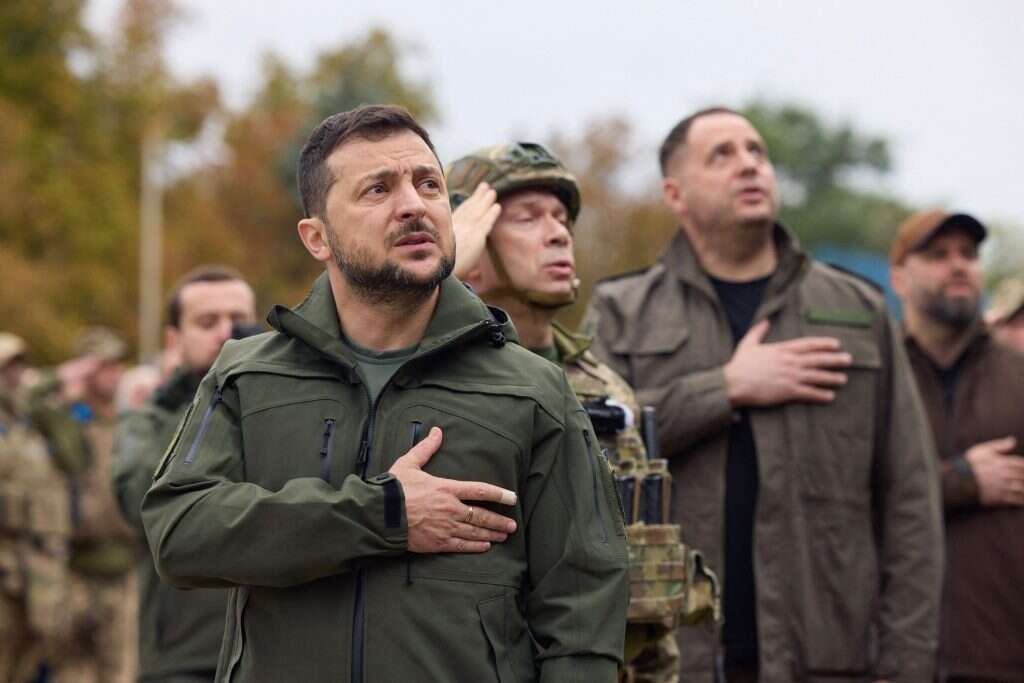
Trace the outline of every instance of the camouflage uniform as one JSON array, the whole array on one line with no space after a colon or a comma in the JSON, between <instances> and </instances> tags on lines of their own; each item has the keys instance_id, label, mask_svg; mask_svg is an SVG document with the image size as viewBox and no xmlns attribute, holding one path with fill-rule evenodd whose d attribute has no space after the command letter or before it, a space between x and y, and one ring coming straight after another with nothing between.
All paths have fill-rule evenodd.
<instances>
[{"instance_id":1,"label":"camouflage uniform","mask_svg":"<svg viewBox=\"0 0 1024 683\"><path fill-rule=\"evenodd\" d=\"M111 487L112 449L118 419L95 414L84 404L61 405L55 398L58 382L49 378L34 389L33 416L55 448L58 463L71 481L73 494L72 520L73 524L67 608L74 624L72 641L59 657L51 662L51 678L56 683L127 683L135 679L137 667L137 621L138 599L135 569L136 551L134 531L121 516ZM110 333L93 331L80 346L80 355L94 355L110 360L118 360L124 356L125 345Z\"/></svg>"},{"instance_id":2,"label":"camouflage uniform","mask_svg":"<svg viewBox=\"0 0 1024 683\"><path fill-rule=\"evenodd\" d=\"M633 392L621 377L589 352L590 338L573 333L554 323L555 350L569 382L581 403L610 399L626 407L636 417L641 414ZM632 623L628 624L625 659L629 664L620 679L640 683L676 683L679 675L679 653L673 633L673 614L669 608L667 629L654 624ZM635 424L628 424L625 428L613 434L597 431L599 442L615 468L641 476L647 465L647 457L643 441ZM630 539L631 567L631 617L635 615L635 604L643 591L638 570L644 567L638 560L634 541L641 525L626 527ZM665 534L662 545L669 548L668 555L681 562L685 561L682 549L678 542L678 527L667 525L676 532L674 541L671 533ZM678 593L683 594L683 583L679 581Z\"/></svg>"},{"instance_id":3,"label":"camouflage uniform","mask_svg":"<svg viewBox=\"0 0 1024 683\"><path fill-rule=\"evenodd\" d=\"M627 527L631 562L630 574L631 598L625 657L627 665L620 675L620 680L641 683L674 683L679 677L679 655L674 632L680 623L715 619L717 592L714 576L703 570L700 554L690 552L681 544L678 524L647 525L641 522ZM537 189L553 193L564 205L573 223L582 208L578 182L541 144L516 143L485 148L452 163L447 171L448 187L453 208L468 198L482 181L488 183L500 197L520 190ZM608 399L637 418L641 414L633 392L623 379L589 352L590 339L553 324L555 347L553 354L541 353L562 367L581 404L606 405ZM610 462L620 475L641 482L647 476L649 465L643 442L635 425L631 423L611 431L599 428L595 421L595 431ZM573 303L577 295L578 280L569 296L531 291L516 292L519 297L533 306L555 308ZM497 273L508 280L500 254L489 244L491 260Z\"/></svg>"},{"instance_id":4,"label":"camouflage uniform","mask_svg":"<svg viewBox=\"0 0 1024 683\"><path fill-rule=\"evenodd\" d=\"M70 527L70 504L67 480L53 462L44 439L31 425L17 404L11 388L0 385L0 645L0 683L34 680L42 662L58 653L68 642L70 626L66 605L68 542ZM24 343L13 335L0 332L0 369L25 353Z\"/></svg>"}]
</instances>

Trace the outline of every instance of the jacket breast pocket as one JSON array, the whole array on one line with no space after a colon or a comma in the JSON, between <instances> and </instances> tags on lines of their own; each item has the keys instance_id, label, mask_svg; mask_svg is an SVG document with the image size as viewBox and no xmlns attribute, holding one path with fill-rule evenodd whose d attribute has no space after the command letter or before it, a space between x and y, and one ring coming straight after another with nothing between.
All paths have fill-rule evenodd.
<instances>
[{"instance_id":1,"label":"jacket breast pocket","mask_svg":"<svg viewBox=\"0 0 1024 683\"><path fill-rule=\"evenodd\" d=\"M690 353L681 353L690 338L690 330L682 326L671 327L655 325L653 326L637 326L611 344L610 348L614 354L628 360L630 378L634 390L652 387L662 384L670 377L677 376L691 370L705 360Z\"/></svg>"},{"instance_id":2,"label":"jacket breast pocket","mask_svg":"<svg viewBox=\"0 0 1024 683\"><path fill-rule=\"evenodd\" d=\"M326 380L271 376L263 375L260 382L260 391L255 398L250 395L242 409L241 423L244 455L245 479L272 491L280 490L290 479L309 477L321 478L336 487L346 474L354 471L354 457L360 437L361 418L341 403L338 383Z\"/></svg>"},{"instance_id":3,"label":"jacket breast pocket","mask_svg":"<svg viewBox=\"0 0 1024 683\"><path fill-rule=\"evenodd\" d=\"M882 377L882 358L876 340L869 330L845 330L838 332L833 328L826 331L811 331L807 333L819 336L831 336L840 339L842 350L852 355L852 365L842 370L847 382L836 390L834 400L829 404L811 407L817 418L811 422L815 434L810 441L815 445L805 452L806 465L803 469L807 493L815 496L841 500L857 504L867 504L869 495Z\"/></svg>"},{"instance_id":4,"label":"jacket breast pocket","mask_svg":"<svg viewBox=\"0 0 1024 683\"><path fill-rule=\"evenodd\" d=\"M431 475L451 480L484 482L519 492L525 475L525 454L517 440L498 426L485 424L477 418L468 417L457 410L458 399L453 399L442 408L436 405L414 404L399 412L395 422L388 421L391 432L387 451L397 458L423 439L435 425L442 430L442 444L423 469ZM465 504L474 508L491 510L516 521L518 530L501 543L495 543L484 553L409 554L407 567L410 577L437 578L485 582L513 586L518 585L519 574L525 567L525 545L521 531L525 526L519 502L511 507L494 503L466 500ZM383 463L382 469L390 468L390 463Z\"/></svg>"}]
</instances>

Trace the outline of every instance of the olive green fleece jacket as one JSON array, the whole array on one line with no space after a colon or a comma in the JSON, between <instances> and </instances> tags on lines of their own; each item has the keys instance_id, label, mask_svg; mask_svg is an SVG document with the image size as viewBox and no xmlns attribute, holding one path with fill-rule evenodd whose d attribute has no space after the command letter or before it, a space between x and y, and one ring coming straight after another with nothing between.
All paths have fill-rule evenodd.
<instances>
[{"instance_id":1,"label":"olive green fleece jacket","mask_svg":"<svg viewBox=\"0 0 1024 683\"><path fill-rule=\"evenodd\" d=\"M190 677L196 680L213 680L224 627L227 591L220 589L181 590L160 580L145 540L140 510L141 502L152 481L157 466L193 400L201 377L194 372L179 371L156 391L142 407L123 416L115 439L112 485L120 509L125 518L139 533L140 543L137 567L139 582L139 661L138 680L142 683L177 680L181 677Z\"/></svg>"},{"instance_id":2,"label":"olive green fleece jacket","mask_svg":"<svg viewBox=\"0 0 1024 683\"><path fill-rule=\"evenodd\" d=\"M625 535L611 477L586 416L558 368L520 347L506 315L489 309L453 277L443 282L437 307L416 353L398 370L373 404L343 343L328 279L321 275L307 300L295 310L275 306L268 320L277 331L228 344L204 381L143 503L142 514L158 571L177 586L230 586L229 615L218 671L220 681L587 681L614 681L622 652L628 596ZM481 504L516 519L518 531L483 554L416 554L408 552L403 488L387 469L434 425L443 429L443 444L424 469L439 477L484 481L518 492L516 507Z\"/></svg>"}]
</instances>

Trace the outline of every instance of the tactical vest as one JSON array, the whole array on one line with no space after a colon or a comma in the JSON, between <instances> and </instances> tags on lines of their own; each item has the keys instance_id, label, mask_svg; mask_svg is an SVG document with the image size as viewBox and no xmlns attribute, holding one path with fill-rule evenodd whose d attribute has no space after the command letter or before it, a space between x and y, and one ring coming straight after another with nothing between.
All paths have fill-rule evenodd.
<instances>
[{"instance_id":1,"label":"tactical vest","mask_svg":"<svg viewBox=\"0 0 1024 683\"><path fill-rule=\"evenodd\" d=\"M631 632L642 632L639 638L628 637L626 661L630 661L629 649L643 648L633 640L653 642L673 631L681 624L716 623L720 618L720 602L717 576L705 566L701 553L682 544L680 525L670 523L671 478L665 460L649 460L637 424L641 413L633 392L623 379L588 352L590 338L570 332L555 324L555 345L570 385L590 415L602 447L614 472L625 520L630 558L630 578L631 596L628 617Z\"/></svg>"}]
</instances>

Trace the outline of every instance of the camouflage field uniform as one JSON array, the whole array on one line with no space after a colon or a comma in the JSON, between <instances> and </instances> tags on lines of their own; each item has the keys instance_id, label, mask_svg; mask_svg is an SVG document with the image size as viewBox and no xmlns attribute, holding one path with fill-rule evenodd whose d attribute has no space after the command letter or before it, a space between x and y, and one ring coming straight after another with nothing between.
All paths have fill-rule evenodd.
<instances>
[{"instance_id":1,"label":"camouflage field uniform","mask_svg":"<svg viewBox=\"0 0 1024 683\"><path fill-rule=\"evenodd\" d=\"M641 683L675 683L679 676L679 652L673 632L679 621L683 606L686 584L684 575L651 576L651 566L685 566L686 550L680 543L678 526L669 525L657 535L644 533L643 524L627 526L631 557L631 605L625 657L628 665L620 680ZM620 376L595 358L588 350L590 338L570 332L554 323L555 350L571 386L581 403L609 398L627 407L634 416L640 416L640 411L634 393ZM635 423L613 435L598 433L598 438L615 468L642 476L647 464L646 450ZM652 591L647 607L664 616L663 624L638 613L637 605L647 599L643 592L656 581L658 588ZM640 556L645 550L638 547L638 541L645 536L651 540L651 558L661 563L642 562ZM654 559L655 546L663 556ZM675 593L675 599L666 599L669 593Z\"/></svg>"},{"instance_id":2,"label":"camouflage field uniform","mask_svg":"<svg viewBox=\"0 0 1024 683\"><path fill-rule=\"evenodd\" d=\"M673 683L679 679L679 654L674 633L680 624L717 621L717 583L713 575L704 569L700 554L688 550L680 541L680 526L672 524L647 525L641 522L628 526L631 599L624 657L627 664L619 678L630 683ZM545 147L534 143L513 143L484 148L453 162L447 170L449 197L454 208L470 197L481 182L489 183L499 198L521 190L536 189L553 193L566 207L570 223L576 221L582 205L578 181ZM638 419L641 414L632 390L623 379L589 352L590 338L571 333L555 323L554 328L555 352L540 354L561 365L580 403L615 401ZM612 467L622 476L640 482L647 478L650 468L642 439L634 424L608 432L595 424L595 431ZM573 303L578 292L578 280L570 294L523 291L518 294L529 304L553 309ZM501 257L491 246L490 257L497 273L504 273Z\"/></svg>"},{"instance_id":3,"label":"camouflage field uniform","mask_svg":"<svg viewBox=\"0 0 1024 683\"><path fill-rule=\"evenodd\" d=\"M55 683L128 683L135 680L137 668L137 627L138 595L135 571L136 543L134 532L121 515L110 484L113 461L113 442L118 422L116 418L96 415L84 404L61 405L55 396L58 386L54 378L46 378L33 390L33 417L53 445L57 462L71 482L73 494L72 516L73 522L67 607L74 624L72 641L60 656L51 661L51 680Z\"/></svg>"},{"instance_id":4,"label":"camouflage field uniform","mask_svg":"<svg viewBox=\"0 0 1024 683\"><path fill-rule=\"evenodd\" d=\"M52 658L66 646L70 633L70 620L66 609L68 544L70 529L70 498L66 479L53 462L45 441L16 406L14 398L0 388L0 683L33 681L42 662ZM0 332L0 368L13 357L8 351L23 352L23 345L11 335Z\"/></svg>"}]
</instances>

